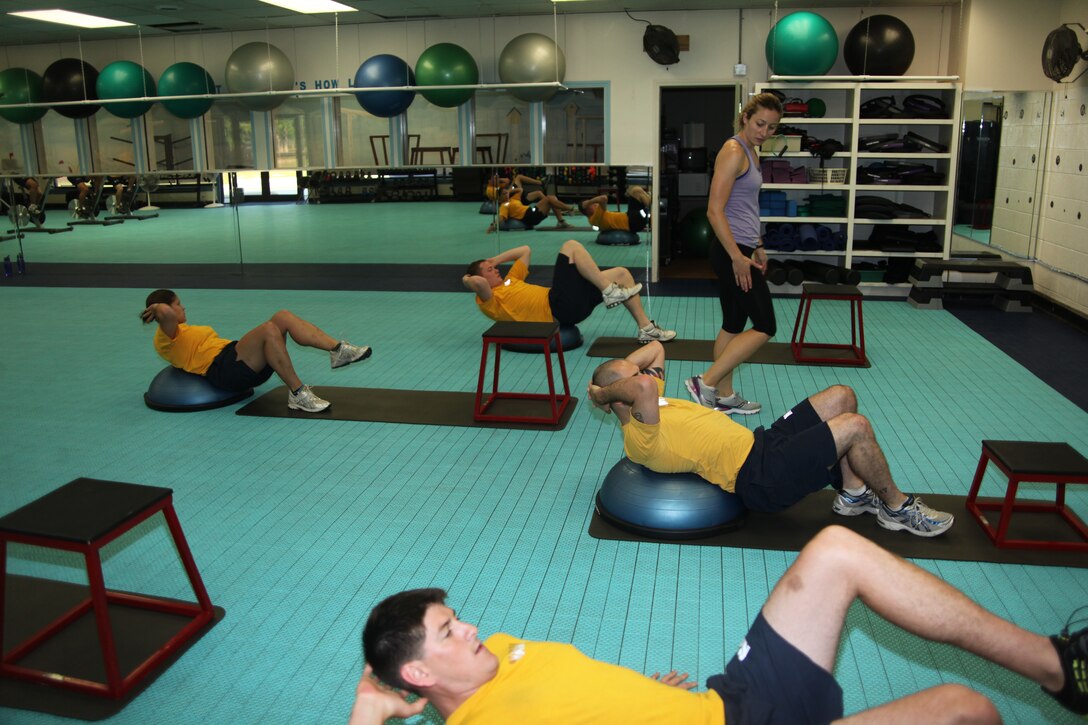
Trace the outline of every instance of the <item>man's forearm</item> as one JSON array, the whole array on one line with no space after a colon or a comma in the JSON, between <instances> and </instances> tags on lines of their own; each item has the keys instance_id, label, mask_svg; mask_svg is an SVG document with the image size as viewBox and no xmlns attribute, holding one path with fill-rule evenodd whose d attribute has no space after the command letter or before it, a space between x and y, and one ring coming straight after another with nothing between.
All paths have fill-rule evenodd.
<instances>
[{"instance_id":1,"label":"man's forearm","mask_svg":"<svg viewBox=\"0 0 1088 725\"><path fill-rule=\"evenodd\" d=\"M523 245L503 252L492 259L496 265L515 260L524 255L531 248Z\"/></svg>"}]
</instances>

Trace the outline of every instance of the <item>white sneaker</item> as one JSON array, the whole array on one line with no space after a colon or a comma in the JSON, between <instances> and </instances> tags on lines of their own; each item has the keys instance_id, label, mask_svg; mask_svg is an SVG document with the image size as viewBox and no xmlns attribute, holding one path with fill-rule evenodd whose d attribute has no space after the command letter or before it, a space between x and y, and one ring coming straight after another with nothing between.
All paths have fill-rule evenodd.
<instances>
[{"instance_id":1,"label":"white sneaker","mask_svg":"<svg viewBox=\"0 0 1088 725\"><path fill-rule=\"evenodd\" d=\"M903 530L918 536L929 537L940 535L950 528L954 522L954 516L949 513L938 511L924 504L920 498L910 495L900 510L892 510L882 503L877 513L877 522L881 527L891 530Z\"/></svg>"},{"instance_id":2,"label":"white sneaker","mask_svg":"<svg viewBox=\"0 0 1088 725\"><path fill-rule=\"evenodd\" d=\"M878 514L881 503L875 493L866 485L861 493L855 495L843 490L839 491L832 507L834 513L845 516L857 516L867 513Z\"/></svg>"},{"instance_id":3,"label":"white sneaker","mask_svg":"<svg viewBox=\"0 0 1088 725\"><path fill-rule=\"evenodd\" d=\"M602 297L607 308L610 309L621 304L630 298L638 294L642 288L642 283L637 283L631 287L620 287L617 283L613 283L602 292Z\"/></svg>"},{"instance_id":4,"label":"white sneaker","mask_svg":"<svg viewBox=\"0 0 1088 725\"><path fill-rule=\"evenodd\" d=\"M289 409L294 409L314 413L323 411L330 406L330 402L320 398L314 393L308 385L303 385L297 394L293 392L289 391L288 402Z\"/></svg>"},{"instance_id":5,"label":"white sneaker","mask_svg":"<svg viewBox=\"0 0 1088 725\"><path fill-rule=\"evenodd\" d=\"M736 414L747 415L761 412L761 404L757 402L746 400L740 394L735 392L732 396L726 397L718 397L716 403L716 408L721 411L729 415Z\"/></svg>"},{"instance_id":6,"label":"white sneaker","mask_svg":"<svg viewBox=\"0 0 1088 725\"><path fill-rule=\"evenodd\" d=\"M330 362L333 369L345 366L366 359L371 355L372 351L369 346L355 346L345 341L341 340L339 344L339 348L330 351Z\"/></svg>"},{"instance_id":7,"label":"white sneaker","mask_svg":"<svg viewBox=\"0 0 1088 725\"><path fill-rule=\"evenodd\" d=\"M675 338L677 333L675 331L663 329L657 326L652 319L648 328L640 328L638 336L638 342L644 344L653 341L668 342Z\"/></svg>"}]
</instances>

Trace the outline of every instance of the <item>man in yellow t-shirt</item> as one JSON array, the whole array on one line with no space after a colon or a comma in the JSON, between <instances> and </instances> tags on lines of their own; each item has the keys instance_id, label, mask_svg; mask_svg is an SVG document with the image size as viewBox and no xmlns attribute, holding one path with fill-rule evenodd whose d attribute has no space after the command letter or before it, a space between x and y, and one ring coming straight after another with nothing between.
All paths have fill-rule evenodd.
<instances>
[{"instance_id":1,"label":"man in yellow t-shirt","mask_svg":"<svg viewBox=\"0 0 1088 725\"><path fill-rule=\"evenodd\" d=\"M561 201L554 195L545 194L541 192L534 192L527 198L523 199L523 189L516 187L507 187L498 193L498 213L501 221L516 220L522 222L526 228L532 229L544 220L550 212L555 214L558 228L569 228L570 224L564 220L563 214L570 211L573 207ZM488 234L495 231L495 225L493 222L487 229Z\"/></svg>"},{"instance_id":2,"label":"man in yellow t-shirt","mask_svg":"<svg viewBox=\"0 0 1088 725\"><path fill-rule=\"evenodd\" d=\"M557 321L565 325L574 325L586 319L602 301L610 308L623 304L639 326L638 338L639 342L668 341L675 337L676 332L659 328L646 314L638 294L642 287L623 266L601 270L584 246L575 240L569 240L560 247L556 260L550 288L527 283L532 252L529 246L516 247L493 257L472 262L462 280L464 286L476 295L476 304L482 313L495 321L540 322ZM498 266L513 261L511 269L504 277Z\"/></svg>"},{"instance_id":3,"label":"man in yellow t-shirt","mask_svg":"<svg viewBox=\"0 0 1088 725\"><path fill-rule=\"evenodd\" d=\"M149 294L140 316L145 325L155 321L158 325L153 343L158 354L173 366L193 374L203 376L215 387L229 391L238 391L264 384L275 372L289 388L288 407L308 412L320 412L331 404L317 396L297 375L286 346L287 335L299 345L330 351L330 365L334 369L367 359L371 354L371 348L336 340L311 323L286 310L281 310L236 341L221 338L211 326L194 326L187 323L186 309L172 290L160 289Z\"/></svg>"},{"instance_id":4,"label":"man in yellow t-shirt","mask_svg":"<svg viewBox=\"0 0 1088 725\"><path fill-rule=\"evenodd\" d=\"M951 643L1035 681L1072 712L1088 713L1088 691L1081 687L1088 664L1088 628L1047 638L1027 631L988 612L943 581L844 527L830 526L811 540L774 588L724 672L708 678L706 692L694 693L685 673L648 676L585 656L570 644L529 641L498 633L481 642L476 627L459 619L441 589L414 589L386 598L373 609L363 630L364 667L349 725L376 725L392 717L406 718L421 712L428 702L451 724L623 723L627 725L785 723L814 723L835 721L844 716L843 691L832 675L846 613L857 599L883 618L926 639ZM998 712L986 697L959 684L943 684L879 706L865 713L875 722L974 721L998 721ZM422 696L409 703L405 690Z\"/></svg>"},{"instance_id":5,"label":"man in yellow t-shirt","mask_svg":"<svg viewBox=\"0 0 1088 725\"><path fill-rule=\"evenodd\" d=\"M626 212L613 212L608 210L609 197L603 194L581 202L581 208L591 225L602 231L613 230L620 230L638 233L645 228L650 218L649 213L652 203L650 195L640 186L632 186L627 189L626 195L628 202Z\"/></svg>"},{"instance_id":6,"label":"man in yellow t-shirt","mask_svg":"<svg viewBox=\"0 0 1088 725\"><path fill-rule=\"evenodd\" d=\"M623 430L625 453L633 461L657 472L692 472L730 492L735 492L750 510L776 512L792 506L806 496L829 485L840 491L832 508L835 513L849 517L873 512L880 526L925 537L941 535L953 525L954 517L926 506L919 497L904 494L895 483L868 419L859 415L854 390L837 384L795 405L767 429L761 426L752 432L718 411L690 401L661 397L664 390L664 347L650 344L624 358L607 361L597 368L587 392L595 405L615 414Z\"/></svg>"}]
</instances>

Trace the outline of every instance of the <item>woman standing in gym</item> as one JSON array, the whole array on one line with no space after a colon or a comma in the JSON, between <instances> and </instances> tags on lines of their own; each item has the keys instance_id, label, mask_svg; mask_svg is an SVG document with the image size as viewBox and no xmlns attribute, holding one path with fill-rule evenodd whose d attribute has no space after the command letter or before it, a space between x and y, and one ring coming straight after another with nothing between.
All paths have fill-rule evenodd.
<instances>
[{"instance_id":1,"label":"woman standing in gym","mask_svg":"<svg viewBox=\"0 0 1088 725\"><path fill-rule=\"evenodd\" d=\"M695 401L728 414L752 414L761 411L761 404L744 399L732 386L733 371L776 333L776 323L771 297L764 275L767 259L761 236L758 198L762 180L757 148L775 133L784 110L778 97L768 92L752 96L738 118L736 134L725 143L716 158L708 202L707 216L718 242L710 245L709 258L719 281L719 292L723 321L714 344L714 362L704 373L687 380L687 388ZM748 319L753 323L751 329L744 329Z\"/></svg>"}]
</instances>

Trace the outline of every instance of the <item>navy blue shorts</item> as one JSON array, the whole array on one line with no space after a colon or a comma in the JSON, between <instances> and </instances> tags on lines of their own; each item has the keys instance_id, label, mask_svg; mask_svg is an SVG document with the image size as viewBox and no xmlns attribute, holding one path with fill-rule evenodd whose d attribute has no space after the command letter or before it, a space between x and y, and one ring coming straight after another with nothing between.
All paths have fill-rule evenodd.
<instances>
[{"instance_id":1,"label":"navy blue shorts","mask_svg":"<svg viewBox=\"0 0 1088 725\"><path fill-rule=\"evenodd\" d=\"M237 358L235 348L238 341L232 341L217 355L204 375L210 384L219 389L233 392L245 390L263 384L275 373L267 364L262 371L254 371L245 363Z\"/></svg>"},{"instance_id":2,"label":"navy blue shorts","mask_svg":"<svg viewBox=\"0 0 1088 725\"><path fill-rule=\"evenodd\" d=\"M570 325L576 324L588 318L595 308L603 302L602 293L594 285L581 276L576 267L565 254L558 254L555 263L551 288L548 297L553 316L560 323Z\"/></svg>"},{"instance_id":3,"label":"navy blue shorts","mask_svg":"<svg viewBox=\"0 0 1088 725\"><path fill-rule=\"evenodd\" d=\"M766 723L828 723L844 716L843 691L832 675L783 638L767 623L761 612L754 621L738 652L727 665L725 673L709 677L707 687L717 692L724 700L726 725L754 725Z\"/></svg>"},{"instance_id":4,"label":"navy blue shorts","mask_svg":"<svg viewBox=\"0 0 1088 725\"><path fill-rule=\"evenodd\" d=\"M769 429L756 428L753 448L738 473L735 491L749 509L766 512L776 512L789 507L810 494L827 486L842 489L842 474L834 439L826 422L822 421L807 398L775 421Z\"/></svg>"},{"instance_id":5,"label":"navy blue shorts","mask_svg":"<svg viewBox=\"0 0 1088 725\"><path fill-rule=\"evenodd\" d=\"M730 257L712 234L709 256L713 268L718 278L719 298L723 319L721 328L727 333L738 334L744 331L747 320L751 320L753 329L773 337L777 333L776 320L769 288L762 272L754 267L751 270L751 287L748 292L742 291L736 282ZM739 249L745 257L752 258L756 248L740 245Z\"/></svg>"},{"instance_id":6,"label":"navy blue shorts","mask_svg":"<svg viewBox=\"0 0 1088 725\"><path fill-rule=\"evenodd\" d=\"M639 233L646 227L649 217L646 207L639 201L633 198L628 200L626 212L630 231L634 233Z\"/></svg>"},{"instance_id":7,"label":"navy blue shorts","mask_svg":"<svg viewBox=\"0 0 1088 725\"><path fill-rule=\"evenodd\" d=\"M544 220L547 215L539 210L534 206L528 208L521 220L526 226L530 228L534 227Z\"/></svg>"}]
</instances>

